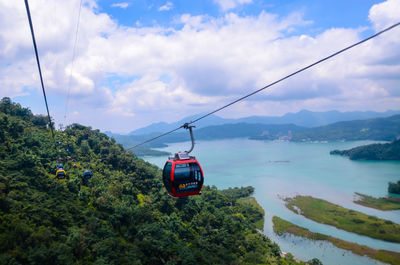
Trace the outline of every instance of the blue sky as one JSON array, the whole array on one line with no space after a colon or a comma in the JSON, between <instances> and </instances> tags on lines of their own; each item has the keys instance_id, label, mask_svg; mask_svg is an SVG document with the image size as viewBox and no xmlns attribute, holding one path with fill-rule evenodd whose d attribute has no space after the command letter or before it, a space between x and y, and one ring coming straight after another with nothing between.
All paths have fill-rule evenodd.
<instances>
[{"instance_id":1,"label":"blue sky","mask_svg":"<svg viewBox=\"0 0 400 265\"><path fill-rule=\"evenodd\" d=\"M76 28L80 0L63 1L43 0L30 2L51 114L57 123L68 124L76 122L104 130L127 132L160 121L172 122L194 114L207 112L273 81L400 20L400 0L297 1L225 0L192 1L98 0L83 0L75 57L72 63ZM220 113L222 117L236 118L254 115L274 116L306 109L317 111L337 110L341 111L364 110L384 111L390 109L400 109L400 29L395 30L319 66L301 74ZM23 2L0 0L0 97L7 96L29 108L35 113L46 113L43 101Z\"/></svg>"},{"instance_id":2,"label":"blue sky","mask_svg":"<svg viewBox=\"0 0 400 265\"><path fill-rule=\"evenodd\" d=\"M300 11L304 13L305 20L313 21L314 27L311 26L303 29L305 33L316 34L328 28L337 27L361 27L369 24L367 14L372 5L382 2L381 0L338 0L334 1L330 0L321 1L313 0L282 0L273 0L269 1L252 1L252 3L241 5L229 10L243 16L257 16L261 10L275 14L282 17L296 11ZM104 0L98 2L100 10L107 13L121 25L130 26L136 26L138 21L143 26L166 25L170 27L179 28L180 24L175 23L175 18L180 16L181 14L202 15L206 14L214 17L223 16L226 12L212 0L200 1L189 1L185 0L177 1L145 1L141 0L131 1L123 1L117 2L113 0ZM171 9L160 12L160 8L167 5L168 2L172 3ZM118 7L116 4L126 5L125 8ZM317 29L314 25L318 25Z\"/></svg>"}]
</instances>

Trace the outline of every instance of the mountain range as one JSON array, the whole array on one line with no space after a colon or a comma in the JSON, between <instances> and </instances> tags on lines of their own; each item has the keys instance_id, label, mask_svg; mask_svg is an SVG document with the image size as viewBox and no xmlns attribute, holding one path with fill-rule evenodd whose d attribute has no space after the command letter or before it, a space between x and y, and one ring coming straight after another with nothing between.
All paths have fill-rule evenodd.
<instances>
[{"instance_id":1,"label":"mountain range","mask_svg":"<svg viewBox=\"0 0 400 265\"><path fill-rule=\"evenodd\" d=\"M295 133L291 139L293 141L336 141L347 140L345 141L354 140L375 140L392 141L396 139L400 136L400 115L394 115L389 117L360 120L344 121L309 129Z\"/></svg>"},{"instance_id":2,"label":"mountain range","mask_svg":"<svg viewBox=\"0 0 400 265\"><path fill-rule=\"evenodd\" d=\"M198 129L210 126L241 123L256 124L292 124L304 127L313 127L322 126L341 121L362 120L367 119L388 117L393 115L400 114L400 110L389 110L385 112L363 111L342 112L335 110L323 112L315 112L306 110L302 110L296 113L288 113L282 116L252 116L235 119L226 119L212 114L205 119L196 122L196 128ZM185 123L196 119L205 113L195 115L186 117L176 122L171 123L161 122L154 123L148 126L132 131L127 135L140 135L154 133L160 133L175 129ZM108 134L113 135L109 131Z\"/></svg>"},{"instance_id":3,"label":"mountain range","mask_svg":"<svg viewBox=\"0 0 400 265\"><path fill-rule=\"evenodd\" d=\"M279 140L302 141L338 141L361 140L371 140L392 141L400 137L400 115L394 115L389 117L360 120L345 121L333 123L328 125L310 128L291 124L259 124L241 123L217 125L200 128L194 130L195 140L212 140L238 138L248 138L254 140ZM165 135L165 136L145 144L139 148L135 148L134 152L138 155L166 155L156 150L149 150L149 148L155 148L164 147L168 143L190 141L189 133L185 131L181 131ZM140 135L113 135L116 141L128 148L159 135L159 133L152 133Z\"/></svg>"},{"instance_id":4,"label":"mountain range","mask_svg":"<svg viewBox=\"0 0 400 265\"><path fill-rule=\"evenodd\" d=\"M370 140L393 141L400 136L400 114L387 117L384 116L400 112L400 111L389 111L381 113L375 112L347 112L343 113L338 111L320 112L301 111L295 114L287 114L281 117L282 120L277 120L277 117L250 117L239 119L224 119L217 116L212 116L197 123L194 132L195 140L211 140L241 138L248 138L254 140L279 140L302 141L337 141L360 140ZM179 127L186 121L194 120L197 116L192 116L175 123L156 123L141 129L135 131L128 135L113 134L108 132L107 134L112 137L119 143L127 148L131 148L137 144L148 140L165 132ZM134 149L135 154L140 155L166 155L167 153L152 149L150 148L156 148L165 147L167 143L190 141L190 137L188 132L181 130L177 132L169 134ZM324 124L329 121L338 120L341 116L343 120L320 126L312 127L304 126L304 124ZM360 118L353 120L347 120L356 117ZM262 122L276 122L267 124ZM284 121L291 122L283 124ZM373 116L373 118L364 118Z\"/></svg>"}]
</instances>

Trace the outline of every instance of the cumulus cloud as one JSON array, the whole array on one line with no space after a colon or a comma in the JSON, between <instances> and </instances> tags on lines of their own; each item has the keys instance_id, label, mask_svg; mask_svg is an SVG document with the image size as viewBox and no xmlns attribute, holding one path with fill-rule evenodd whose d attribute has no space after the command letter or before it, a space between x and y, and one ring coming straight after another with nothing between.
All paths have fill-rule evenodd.
<instances>
[{"instance_id":1,"label":"cumulus cloud","mask_svg":"<svg viewBox=\"0 0 400 265\"><path fill-rule=\"evenodd\" d=\"M169 2L166 2L163 6L159 7L158 11L168 11L172 9L173 7L173 3L168 1Z\"/></svg>"},{"instance_id":2,"label":"cumulus cloud","mask_svg":"<svg viewBox=\"0 0 400 265\"><path fill-rule=\"evenodd\" d=\"M301 28L312 23L303 19L302 13L294 12L286 17L282 17L262 11L256 16L240 16L234 13L227 13L220 17L182 15L176 18L177 28L157 26L151 27L129 27L119 25L106 14L98 11L95 1L87 1L82 10L75 60L73 66L71 61L79 0L57 2L40 0L32 2L31 7L45 82L48 92L61 98L66 98L70 77L71 81L70 97L71 111L78 109L80 115L71 115L75 121L88 122L100 128L121 131L129 131L138 126L157 121L174 121L191 114L208 111L261 87L359 40L365 28L330 28L315 36L300 34ZM289 111L293 112L304 108L314 110L385 110L389 108L398 109L400 101L400 30L396 29L303 73L224 111L223 115L234 117L250 115L279 115ZM40 86L24 6L14 1L0 0L0 96L22 96L34 93ZM369 18L374 29L378 30L397 18L398 14L391 11L398 2L392 0L371 7ZM88 118L90 112L97 113ZM124 121L122 126L117 121Z\"/></svg>"},{"instance_id":3,"label":"cumulus cloud","mask_svg":"<svg viewBox=\"0 0 400 265\"><path fill-rule=\"evenodd\" d=\"M215 3L219 5L222 10L225 11L236 8L236 7L240 5L252 3L252 0L214 0Z\"/></svg>"},{"instance_id":4,"label":"cumulus cloud","mask_svg":"<svg viewBox=\"0 0 400 265\"><path fill-rule=\"evenodd\" d=\"M245 4L249 4L253 2L253 0L214 0L214 4L215 3L220 6L220 8L224 11L225 11L236 8L238 6Z\"/></svg>"},{"instance_id":5,"label":"cumulus cloud","mask_svg":"<svg viewBox=\"0 0 400 265\"><path fill-rule=\"evenodd\" d=\"M115 3L111 4L111 7L118 7L124 9L126 9L129 5L130 4L126 2L123 2L119 3Z\"/></svg>"},{"instance_id":6,"label":"cumulus cloud","mask_svg":"<svg viewBox=\"0 0 400 265\"><path fill-rule=\"evenodd\" d=\"M384 28L392 25L392 24L400 22L400 1L398 0L388 0L385 2L373 5L371 9L370 8L369 17L370 21L373 23L374 27L376 30L380 30Z\"/></svg>"}]
</instances>

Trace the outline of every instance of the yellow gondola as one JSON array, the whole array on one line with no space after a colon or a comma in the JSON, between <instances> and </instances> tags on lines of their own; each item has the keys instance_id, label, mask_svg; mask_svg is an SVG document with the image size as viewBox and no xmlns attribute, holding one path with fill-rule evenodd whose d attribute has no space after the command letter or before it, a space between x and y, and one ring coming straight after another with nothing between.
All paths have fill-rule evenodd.
<instances>
[{"instance_id":1,"label":"yellow gondola","mask_svg":"<svg viewBox=\"0 0 400 265\"><path fill-rule=\"evenodd\" d=\"M63 168L59 168L56 172L56 176L57 180L65 180L66 178L66 173L64 169Z\"/></svg>"}]
</instances>

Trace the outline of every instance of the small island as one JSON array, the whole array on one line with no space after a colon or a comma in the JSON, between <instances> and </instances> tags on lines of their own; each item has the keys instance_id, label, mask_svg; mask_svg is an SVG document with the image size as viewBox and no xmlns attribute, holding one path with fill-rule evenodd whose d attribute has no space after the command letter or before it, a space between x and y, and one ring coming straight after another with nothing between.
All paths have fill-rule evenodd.
<instances>
[{"instance_id":1,"label":"small island","mask_svg":"<svg viewBox=\"0 0 400 265\"><path fill-rule=\"evenodd\" d=\"M387 160L400 161L400 138L390 143L382 144L378 143L356 147L348 150L334 150L329 153L332 155L340 155L349 157L352 160Z\"/></svg>"},{"instance_id":2,"label":"small island","mask_svg":"<svg viewBox=\"0 0 400 265\"><path fill-rule=\"evenodd\" d=\"M294 224L276 216L273 216L273 229L276 234L281 235L288 233L313 240L324 240L330 242L337 247L343 249L348 250L358 255L365 256L387 263L395 265L396 264L400 264L400 253L384 250L377 250L364 245L361 245L343 240L330 236L319 233L312 232L309 230L300 226Z\"/></svg>"},{"instance_id":3,"label":"small island","mask_svg":"<svg viewBox=\"0 0 400 265\"><path fill-rule=\"evenodd\" d=\"M315 198L310 196L300 196L300 195L293 198L285 198L287 208L292 211L305 217L317 222L334 226L340 229L374 238L392 242L400 242L400 225L388 220L384 220L377 217L365 214L360 212L345 208L322 199Z\"/></svg>"}]
</instances>

